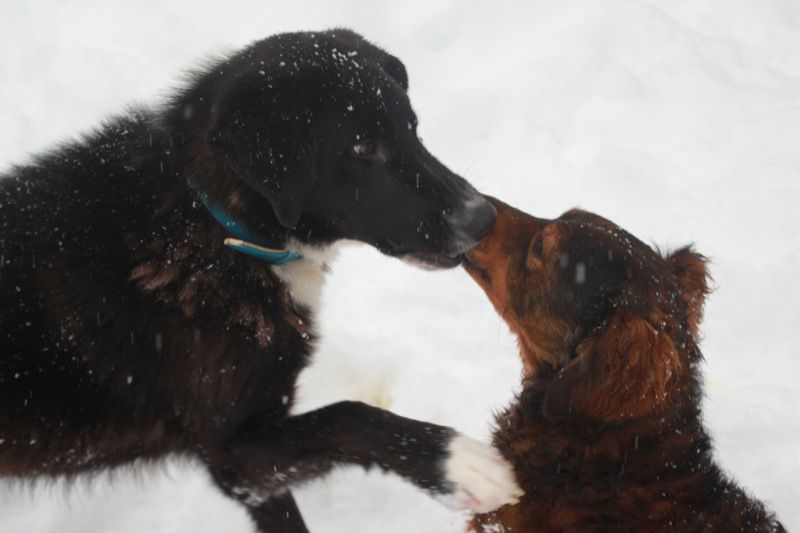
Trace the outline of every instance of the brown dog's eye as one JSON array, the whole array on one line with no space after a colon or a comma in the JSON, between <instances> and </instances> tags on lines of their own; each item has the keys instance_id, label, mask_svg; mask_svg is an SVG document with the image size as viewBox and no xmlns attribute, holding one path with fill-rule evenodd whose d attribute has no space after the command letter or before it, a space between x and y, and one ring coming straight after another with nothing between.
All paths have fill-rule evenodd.
<instances>
[{"instance_id":1,"label":"brown dog's eye","mask_svg":"<svg viewBox=\"0 0 800 533\"><path fill-rule=\"evenodd\" d=\"M543 263L543 240L541 236L536 236L532 242L527 260L527 264L529 268L536 268L540 267Z\"/></svg>"},{"instance_id":2,"label":"brown dog's eye","mask_svg":"<svg viewBox=\"0 0 800 533\"><path fill-rule=\"evenodd\" d=\"M533 244L531 249L531 253L536 256L541 258L543 253L543 239L539 238L536 238Z\"/></svg>"},{"instance_id":3,"label":"brown dog's eye","mask_svg":"<svg viewBox=\"0 0 800 533\"><path fill-rule=\"evenodd\" d=\"M355 143L352 147L353 152L357 157L370 158L377 156L377 145L374 141L370 140L365 140Z\"/></svg>"}]
</instances>

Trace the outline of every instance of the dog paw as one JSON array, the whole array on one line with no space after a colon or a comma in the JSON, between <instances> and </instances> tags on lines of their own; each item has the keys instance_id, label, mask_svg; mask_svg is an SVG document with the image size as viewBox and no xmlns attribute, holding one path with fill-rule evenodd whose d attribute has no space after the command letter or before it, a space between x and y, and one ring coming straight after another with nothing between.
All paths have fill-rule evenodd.
<instances>
[{"instance_id":1,"label":"dog paw","mask_svg":"<svg viewBox=\"0 0 800 533\"><path fill-rule=\"evenodd\" d=\"M507 504L516 504L524 493L517 484L512 467L500 454L496 449L460 434L456 434L449 444L448 455L444 465L444 472L447 479L453 486L452 493L443 495L440 499L449 507L460 510L468 509L480 513L488 512Z\"/></svg>"}]
</instances>

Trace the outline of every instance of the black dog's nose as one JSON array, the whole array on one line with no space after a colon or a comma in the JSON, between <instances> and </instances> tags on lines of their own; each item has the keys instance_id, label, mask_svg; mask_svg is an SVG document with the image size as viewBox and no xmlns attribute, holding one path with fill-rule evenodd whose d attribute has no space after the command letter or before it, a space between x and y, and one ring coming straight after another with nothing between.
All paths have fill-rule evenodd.
<instances>
[{"instance_id":1,"label":"black dog's nose","mask_svg":"<svg viewBox=\"0 0 800 533\"><path fill-rule=\"evenodd\" d=\"M469 201L463 216L463 223L464 221L463 231L476 242L489 233L496 219L497 213L495 208L489 201L482 197L478 201Z\"/></svg>"}]
</instances>

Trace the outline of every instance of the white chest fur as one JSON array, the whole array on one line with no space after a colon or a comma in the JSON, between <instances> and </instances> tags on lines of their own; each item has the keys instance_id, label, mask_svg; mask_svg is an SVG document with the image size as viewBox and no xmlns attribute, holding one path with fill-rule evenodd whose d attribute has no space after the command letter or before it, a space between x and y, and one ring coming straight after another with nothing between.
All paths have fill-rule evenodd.
<instances>
[{"instance_id":1,"label":"white chest fur","mask_svg":"<svg viewBox=\"0 0 800 533\"><path fill-rule=\"evenodd\" d=\"M272 266L273 271L287 286L292 298L296 303L309 309L312 313L317 310L320 302L321 294L326 275L329 270L328 265L336 258L339 248L338 243L319 247L293 241L289 241L287 248L292 251L302 254L303 258L279 265Z\"/></svg>"}]
</instances>

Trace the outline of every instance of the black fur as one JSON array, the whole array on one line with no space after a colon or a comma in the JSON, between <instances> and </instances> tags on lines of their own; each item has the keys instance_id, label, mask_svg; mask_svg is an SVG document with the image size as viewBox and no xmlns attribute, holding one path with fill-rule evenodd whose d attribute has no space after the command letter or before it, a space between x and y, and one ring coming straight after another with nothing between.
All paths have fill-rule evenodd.
<instances>
[{"instance_id":1,"label":"black fur","mask_svg":"<svg viewBox=\"0 0 800 533\"><path fill-rule=\"evenodd\" d=\"M265 39L197 74L162 110L134 109L77 142L71 142L8 172L0 182L0 475L24 478L80 474L170 454L193 456L203 461L222 490L246 505L261 531L305 530L289 490L292 485L325 472L338 463L372 464L396 472L434 494L452 491L440 468L453 430L406 419L364 404L345 401L301 416L289 416L296 378L309 359L313 337L311 309L296 299L271 266L222 246L226 233L197 199L202 193L245 225L278 245L323 247L341 238L363 240L386 253L449 266L490 227L495 211L465 181L449 171L424 149L415 134L416 120L406 94L408 80L402 63L350 31L286 34Z\"/></svg>"}]
</instances>

